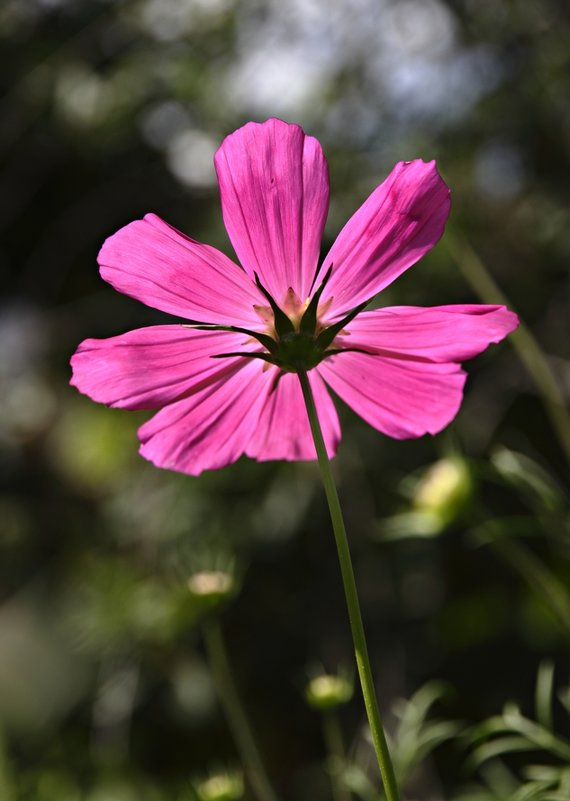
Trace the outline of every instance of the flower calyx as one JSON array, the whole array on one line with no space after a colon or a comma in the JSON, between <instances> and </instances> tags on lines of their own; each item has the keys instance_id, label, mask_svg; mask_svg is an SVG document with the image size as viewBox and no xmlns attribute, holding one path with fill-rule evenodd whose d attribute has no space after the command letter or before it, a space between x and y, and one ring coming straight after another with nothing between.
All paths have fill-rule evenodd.
<instances>
[{"instance_id":1,"label":"flower calyx","mask_svg":"<svg viewBox=\"0 0 570 801\"><path fill-rule=\"evenodd\" d=\"M298 372L311 370L325 358L347 350L347 348L335 349L331 347L336 337L351 320L367 305L368 301L358 306L340 320L326 327L320 321L318 315L319 302L323 291L332 273L332 264L319 287L304 308L292 289L290 289L286 305L292 310L290 315L283 310L260 282L259 277L255 274L256 285L268 301L273 317L273 325L270 333L263 333L234 326L196 326L197 328L209 330L222 330L243 333L256 340L262 345L265 351L241 351L217 354L212 358L243 357L261 359L278 367L282 372Z\"/></svg>"}]
</instances>

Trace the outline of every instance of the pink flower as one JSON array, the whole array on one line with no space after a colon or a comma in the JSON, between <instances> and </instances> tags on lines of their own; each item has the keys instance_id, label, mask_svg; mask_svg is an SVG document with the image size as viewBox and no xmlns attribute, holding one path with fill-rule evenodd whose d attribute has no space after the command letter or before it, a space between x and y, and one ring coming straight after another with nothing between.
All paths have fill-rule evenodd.
<instances>
[{"instance_id":1,"label":"pink flower","mask_svg":"<svg viewBox=\"0 0 570 801\"><path fill-rule=\"evenodd\" d=\"M517 328L517 316L502 306L458 305L428 308L399 306L363 312L364 305L432 248L441 237L450 207L449 192L432 162L400 162L347 222L318 270L320 246L330 198L327 164L318 141L296 126L272 118L263 124L249 123L226 138L215 156L224 223L242 268L216 249L188 238L151 213L127 226L105 241L98 258L102 277L121 292L191 323L152 326L107 339L83 341L72 359L73 385L96 401L118 408L160 410L140 428L141 454L158 466L193 474L231 464L243 454L259 460L316 458L296 369L307 369L329 455L334 455L341 437L338 416L326 385L377 430L399 439L438 433L455 417L461 403L465 376L459 362L472 357Z\"/></svg>"}]
</instances>

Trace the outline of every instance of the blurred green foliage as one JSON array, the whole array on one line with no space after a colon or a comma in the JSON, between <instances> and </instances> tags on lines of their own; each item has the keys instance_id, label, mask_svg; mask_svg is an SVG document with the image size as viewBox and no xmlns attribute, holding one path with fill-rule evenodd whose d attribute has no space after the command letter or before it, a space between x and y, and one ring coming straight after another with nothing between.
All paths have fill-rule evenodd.
<instances>
[{"instance_id":1,"label":"blurred green foliage","mask_svg":"<svg viewBox=\"0 0 570 801\"><path fill-rule=\"evenodd\" d=\"M567 801L570 724L560 705L551 714L548 700L567 684L570 637L570 563L567 464L563 438L552 414L550 375L567 403L570 114L570 10L562 0L283 0L73 0L5 0L0 6L0 192L2 199L0 263L7 288L0 309L0 800L5 801L157 801L240 796L241 783L238 754L218 703L201 634L205 603L188 590L188 578L202 572L232 574L236 593L219 613L233 670L272 778L283 800L331 798L320 716L303 699L307 665L318 662L327 674L352 663L351 645L330 528L314 464L239 464L195 479L158 471L138 458L135 430L146 416L100 408L68 387L68 358L84 336L109 336L166 318L116 293L97 276L96 253L106 235L151 210L194 237L231 253L222 224L211 156L222 137L245 121L276 115L300 123L321 140L330 162L332 194L324 247L397 159L434 158L452 191L451 248L443 244L382 294L381 304L432 305L486 300L473 254L525 321L533 341L505 342L470 364L465 403L454 425L436 439L392 443L342 408L343 440L335 465L348 524L371 652L408 800ZM378 793L358 692L338 713L345 743L344 791L371 801ZM540 668L535 721L503 703L512 697L530 709L537 666L546 656L560 669ZM472 731L471 759L456 738L459 729ZM440 682L455 689L440 697Z\"/></svg>"}]
</instances>

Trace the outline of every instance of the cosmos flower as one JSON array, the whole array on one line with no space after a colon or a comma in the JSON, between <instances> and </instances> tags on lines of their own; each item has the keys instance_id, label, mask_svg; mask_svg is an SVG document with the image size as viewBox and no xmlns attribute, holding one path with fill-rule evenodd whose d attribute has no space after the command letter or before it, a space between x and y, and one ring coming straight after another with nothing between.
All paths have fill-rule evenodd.
<instances>
[{"instance_id":1,"label":"cosmos flower","mask_svg":"<svg viewBox=\"0 0 570 801\"><path fill-rule=\"evenodd\" d=\"M228 465L244 454L258 460L316 458L297 371L308 373L329 456L335 454L340 438L339 421L329 388L380 433L399 439L438 433L454 418L460 406L466 376L459 365L517 328L517 316L500 305L449 305L429 308L402 306L364 311L368 302L431 249L441 237L450 208L449 191L432 162L400 162L348 221L318 268L321 240L329 205L328 168L319 142L297 126L273 118L262 124L250 122L226 138L215 156L225 226L241 266L214 248L190 239L153 214L131 223L106 240L99 254L101 274L115 289L187 322L151 326L107 339L83 341L72 359L72 384L94 400L116 408L160 410L138 430L142 455L158 466L192 474Z\"/></svg>"}]
</instances>

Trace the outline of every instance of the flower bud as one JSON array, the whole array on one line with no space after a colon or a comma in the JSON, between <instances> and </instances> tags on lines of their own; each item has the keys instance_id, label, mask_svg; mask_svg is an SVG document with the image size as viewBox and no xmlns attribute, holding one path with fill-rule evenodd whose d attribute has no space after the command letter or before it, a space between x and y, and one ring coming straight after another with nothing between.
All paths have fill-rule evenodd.
<instances>
[{"instance_id":1,"label":"flower bud","mask_svg":"<svg viewBox=\"0 0 570 801\"><path fill-rule=\"evenodd\" d=\"M195 788L199 801L237 801L243 797L244 791L243 779L241 775L236 773L218 773L198 783Z\"/></svg>"},{"instance_id":2,"label":"flower bud","mask_svg":"<svg viewBox=\"0 0 570 801\"><path fill-rule=\"evenodd\" d=\"M310 680L305 691L306 700L311 707L315 709L322 710L330 709L346 703L350 700L353 694L353 685L351 681L343 676L328 674L321 674Z\"/></svg>"},{"instance_id":3,"label":"flower bud","mask_svg":"<svg viewBox=\"0 0 570 801\"><path fill-rule=\"evenodd\" d=\"M236 590L236 583L233 575L229 572L221 570L202 570L192 574L187 581L187 586L192 597L200 604L207 608L216 607L233 596Z\"/></svg>"},{"instance_id":4,"label":"flower bud","mask_svg":"<svg viewBox=\"0 0 570 801\"><path fill-rule=\"evenodd\" d=\"M443 527L455 519L469 499L472 489L471 477L466 462L458 457L441 459L430 466L416 487L413 500L414 506L419 511L433 515Z\"/></svg>"}]
</instances>

